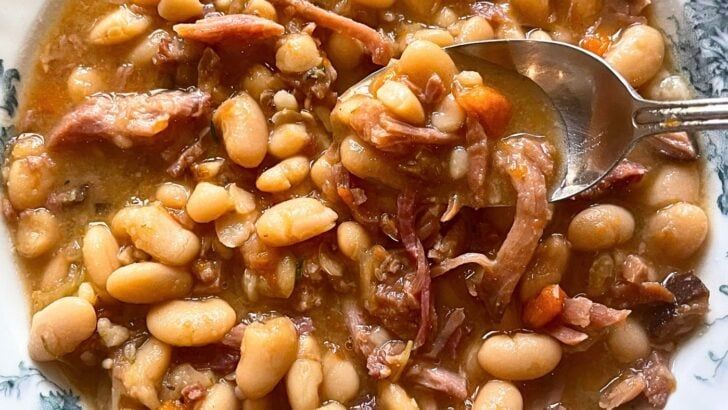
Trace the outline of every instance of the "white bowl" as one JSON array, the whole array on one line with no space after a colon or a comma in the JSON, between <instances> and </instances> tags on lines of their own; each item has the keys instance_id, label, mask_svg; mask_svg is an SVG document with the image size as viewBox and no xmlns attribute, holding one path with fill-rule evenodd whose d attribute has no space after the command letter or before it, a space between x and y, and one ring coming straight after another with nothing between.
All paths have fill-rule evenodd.
<instances>
[{"instance_id":1,"label":"white bowl","mask_svg":"<svg viewBox=\"0 0 728 410\"><path fill-rule=\"evenodd\" d=\"M682 346L674 358L673 371L679 384L668 402L668 409L724 409L728 389L728 267L728 131L703 134L700 139L701 151L706 165L706 206L711 222L711 234L707 254L697 272L710 290L710 310L707 326ZM51 367L39 367L31 362L26 351L29 321L28 300L11 252L12 245L4 225L0 224L0 279L3 291L0 300L0 352L0 409L33 409L73 410L82 408L83 399L74 392L61 374ZM656 23L669 38L676 63L700 94L707 96L728 96L728 0L657 0L653 6ZM0 138L4 144L12 131L9 127L35 46L44 33L45 23L52 22L61 0L25 0L21 2L2 0L0 5ZM0 146L0 156L5 151Z\"/></svg>"}]
</instances>

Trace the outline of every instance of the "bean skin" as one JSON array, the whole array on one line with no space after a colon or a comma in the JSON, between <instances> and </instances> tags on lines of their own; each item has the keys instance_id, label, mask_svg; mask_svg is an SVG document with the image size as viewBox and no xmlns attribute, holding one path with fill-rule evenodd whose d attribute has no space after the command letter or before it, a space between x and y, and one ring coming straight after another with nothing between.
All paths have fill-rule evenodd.
<instances>
[{"instance_id":1,"label":"bean skin","mask_svg":"<svg viewBox=\"0 0 728 410\"><path fill-rule=\"evenodd\" d=\"M253 168L260 165L268 149L268 131L267 120L257 102L247 93L241 93L236 96L227 100L217 108L213 116L213 122L222 135L225 148L231 160L244 168Z\"/></svg>"},{"instance_id":2,"label":"bean skin","mask_svg":"<svg viewBox=\"0 0 728 410\"><path fill-rule=\"evenodd\" d=\"M146 252L163 263L174 266L186 265L199 253L200 245L200 240L194 233L184 228L163 208L158 203L145 206L132 206L124 208L117 213L112 220L111 226L115 236L129 236L136 247Z\"/></svg>"},{"instance_id":3,"label":"bean skin","mask_svg":"<svg viewBox=\"0 0 728 410\"><path fill-rule=\"evenodd\" d=\"M257 322L246 327L241 344L241 357L236 370L236 378L238 387L246 398L259 399L270 393L287 372L296 359L298 347L298 338L296 330L291 320L285 317L278 317L263 323Z\"/></svg>"},{"instance_id":4,"label":"bean skin","mask_svg":"<svg viewBox=\"0 0 728 410\"><path fill-rule=\"evenodd\" d=\"M330 230L335 227L335 222L338 217L337 213L314 198L296 198L279 203L264 211L256 223L257 234L266 245L277 247L286 246L301 242Z\"/></svg>"},{"instance_id":5,"label":"bean skin","mask_svg":"<svg viewBox=\"0 0 728 410\"><path fill-rule=\"evenodd\" d=\"M87 301L78 297L64 297L53 302L32 316L28 350L32 359L38 361L52 361L75 350L81 343L92 335L96 328L96 314L92 305Z\"/></svg>"},{"instance_id":6,"label":"bean skin","mask_svg":"<svg viewBox=\"0 0 728 410\"><path fill-rule=\"evenodd\" d=\"M172 267L153 262L140 262L124 266L115 270L107 279L106 288L110 295L118 300L128 303L141 304L149 304L182 297L186 295L192 290L193 282L192 275L184 269Z\"/></svg>"},{"instance_id":7,"label":"bean skin","mask_svg":"<svg viewBox=\"0 0 728 410\"><path fill-rule=\"evenodd\" d=\"M517 333L513 335L502 334L491 336L485 340L478 354L478 359L481 365L487 372L496 377L507 380L532 380L543 376L551 372L560 363L562 352L560 344L549 336L533 333Z\"/></svg>"},{"instance_id":8,"label":"bean skin","mask_svg":"<svg viewBox=\"0 0 728 410\"><path fill-rule=\"evenodd\" d=\"M199 346L217 342L232 328L236 320L236 313L229 304L220 298L210 298L203 300L176 300L153 306L148 312L146 320L150 333L160 340L174 346Z\"/></svg>"}]
</instances>

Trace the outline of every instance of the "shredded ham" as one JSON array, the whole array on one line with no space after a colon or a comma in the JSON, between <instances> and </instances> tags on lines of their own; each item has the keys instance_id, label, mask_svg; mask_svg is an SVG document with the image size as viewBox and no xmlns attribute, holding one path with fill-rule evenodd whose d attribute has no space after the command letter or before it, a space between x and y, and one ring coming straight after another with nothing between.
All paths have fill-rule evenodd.
<instances>
[{"instance_id":1,"label":"shredded ham","mask_svg":"<svg viewBox=\"0 0 728 410\"><path fill-rule=\"evenodd\" d=\"M170 133L164 132L175 126L203 125L209 120L211 109L211 99L209 94L195 89L187 90L163 91L133 94L99 94L88 97L86 101L64 116L47 138L48 146L53 147L66 143L105 140L110 141L120 148L128 148L138 145L147 145L157 143Z\"/></svg>"},{"instance_id":2,"label":"shredded ham","mask_svg":"<svg viewBox=\"0 0 728 410\"><path fill-rule=\"evenodd\" d=\"M400 340L393 339L387 330L379 326L370 325L365 322L364 314L354 300L348 299L342 302L342 308L346 323L355 349L361 353L366 359L368 373L372 377L378 379L392 378L396 379L408 363L412 348L412 342L406 343Z\"/></svg>"},{"instance_id":3,"label":"shredded ham","mask_svg":"<svg viewBox=\"0 0 728 410\"><path fill-rule=\"evenodd\" d=\"M346 324L353 342L354 348L360 352L365 358L375 352L375 349L393 338L390 335L386 330L379 326L368 325L365 321L363 313L354 300L347 299L342 302L342 308Z\"/></svg>"},{"instance_id":4,"label":"shredded ham","mask_svg":"<svg viewBox=\"0 0 728 410\"><path fill-rule=\"evenodd\" d=\"M593 302L586 297L578 296L574 298L566 298L561 314L561 318L564 323L585 328L590 326L596 328L602 328L607 327L625 320L631 312L630 310L616 310L601 304Z\"/></svg>"},{"instance_id":5,"label":"shredded ham","mask_svg":"<svg viewBox=\"0 0 728 410\"><path fill-rule=\"evenodd\" d=\"M607 194L626 189L642 180L648 169L644 166L638 163L626 159L622 161L600 181L593 187L573 197L574 199L585 200L593 200L601 197Z\"/></svg>"},{"instance_id":6,"label":"shredded ham","mask_svg":"<svg viewBox=\"0 0 728 410\"><path fill-rule=\"evenodd\" d=\"M554 324L547 326L544 330L545 332L559 341L564 344L570 346L575 346L588 339L588 335L587 334L573 329L568 327L561 324Z\"/></svg>"},{"instance_id":7,"label":"shredded ham","mask_svg":"<svg viewBox=\"0 0 728 410\"><path fill-rule=\"evenodd\" d=\"M392 57L394 53L393 43L371 27L335 13L321 8L305 0L272 0L275 5L286 7L293 14L314 22L318 25L332 30L336 32L356 39L362 42L371 55L374 63L380 65L386 65Z\"/></svg>"},{"instance_id":8,"label":"shredded ham","mask_svg":"<svg viewBox=\"0 0 728 410\"><path fill-rule=\"evenodd\" d=\"M167 168L167 173L174 177L179 177L195 162L203 156L204 150L202 144L202 137L200 137L182 151L172 165ZM202 135L204 136L209 131L208 127Z\"/></svg>"},{"instance_id":9,"label":"shredded ham","mask_svg":"<svg viewBox=\"0 0 728 410\"><path fill-rule=\"evenodd\" d=\"M448 314L444 324L439 331L433 342L429 351L424 355L433 359L437 358L453 337L453 336L463 324L465 320L465 313L463 308L457 308Z\"/></svg>"},{"instance_id":10,"label":"shredded ham","mask_svg":"<svg viewBox=\"0 0 728 410\"><path fill-rule=\"evenodd\" d=\"M433 73L426 83L424 89L405 77L400 80L407 85L422 103L428 105L433 104L441 99L446 92L446 89L442 79L437 73Z\"/></svg>"},{"instance_id":11,"label":"shredded ham","mask_svg":"<svg viewBox=\"0 0 728 410\"><path fill-rule=\"evenodd\" d=\"M420 322L415 341L415 349L423 346L427 338L432 326L430 313L433 308L433 303L431 292L431 276L424 248L416 233L415 222L415 193L413 189L408 187L399 196L397 200L397 213L400 238L404 247L413 263L416 263L416 276L412 284L411 294L420 295Z\"/></svg>"},{"instance_id":12,"label":"shredded ham","mask_svg":"<svg viewBox=\"0 0 728 410\"><path fill-rule=\"evenodd\" d=\"M673 375L670 371L666 354L654 349L648 358L639 362L629 375L617 379L608 385L603 391L599 403L600 408L610 410L616 408L634 399L642 393L653 408L664 408L669 395L675 388L676 383Z\"/></svg>"},{"instance_id":13,"label":"shredded ham","mask_svg":"<svg viewBox=\"0 0 728 410\"><path fill-rule=\"evenodd\" d=\"M655 275L651 268L642 257L635 255L628 255L623 264L621 274L626 281L635 284L639 284L648 281L651 277Z\"/></svg>"},{"instance_id":14,"label":"shredded ham","mask_svg":"<svg viewBox=\"0 0 728 410\"><path fill-rule=\"evenodd\" d=\"M464 400L468 396L466 379L461 375L441 367L422 363L416 363L408 369L406 375L407 379L412 382L426 388L442 392L453 398L460 400Z\"/></svg>"},{"instance_id":15,"label":"shredded ham","mask_svg":"<svg viewBox=\"0 0 728 410\"><path fill-rule=\"evenodd\" d=\"M428 80L425 86L422 101L425 104L433 104L438 101L443 97L446 92L446 88L442 79L438 74L434 73Z\"/></svg>"},{"instance_id":16,"label":"shredded ham","mask_svg":"<svg viewBox=\"0 0 728 410\"><path fill-rule=\"evenodd\" d=\"M475 264L483 267L486 271L493 270L495 263L497 262L480 253L465 253L453 258L447 259L438 265L432 268L431 273L431 277L437 277L466 264Z\"/></svg>"},{"instance_id":17,"label":"shredded ham","mask_svg":"<svg viewBox=\"0 0 728 410\"><path fill-rule=\"evenodd\" d=\"M352 187L351 180L351 176L340 162L332 166L332 171L336 187L337 194L344 204L348 207L356 221L372 229L377 229L380 224L380 217L375 213L360 206L366 201L366 195L362 189Z\"/></svg>"},{"instance_id":18,"label":"shredded ham","mask_svg":"<svg viewBox=\"0 0 728 410\"><path fill-rule=\"evenodd\" d=\"M490 143L483 127L477 119L472 116L468 116L466 120L466 150L468 157L468 165L467 182L476 204L484 204L486 201L486 178L488 173L488 169L490 150Z\"/></svg>"},{"instance_id":19,"label":"shredded ham","mask_svg":"<svg viewBox=\"0 0 728 410\"><path fill-rule=\"evenodd\" d=\"M642 393L647 385L644 376L640 373L636 373L630 375L625 378L616 380L608 385L602 393L600 398L599 405L602 409L612 410L634 399Z\"/></svg>"},{"instance_id":20,"label":"shredded ham","mask_svg":"<svg viewBox=\"0 0 728 410\"><path fill-rule=\"evenodd\" d=\"M234 42L255 41L278 37L284 34L285 30L283 26L271 20L248 14L231 14L227 15L215 15L198 20L194 23L176 24L172 29L183 38L208 44L218 44L224 42Z\"/></svg>"},{"instance_id":21,"label":"shredded ham","mask_svg":"<svg viewBox=\"0 0 728 410\"><path fill-rule=\"evenodd\" d=\"M206 388L199 383L195 383L183 387L181 391L181 395L183 403L190 404L205 397L207 392Z\"/></svg>"},{"instance_id":22,"label":"shredded ham","mask_svg":"<svg viewBox=\"0 0 728 410\"><path fill-rule=\"evenodd\" d=\"M377 100L369 99L356 108L352 114L349 124L356 134L379 149L386 151L401 151L409 148L405 146L412 144L439 145L452 144L460 138L454 134L444 133L434 128L426 127L417 127L396 119L389 114L383 104Z\"/></svg>"},{"instance_id":23,"label":"shredded ham","mask_svg":"<svg viewBox=\"0 0 728 410\"><path fill-rule=\"evenodd\" d=\"M444 223L450 221L456 217L463 206L460 196L457 194L452 194L448 200L448 204L446 209L440 218L440 222Z\"/></svg>"},{"instance_id":24,"label":"shredded ham","mask_svg":"<svg viewBox=\"0 0 728 410\"><path fill-rule=\"evenodd\" d=\"M486 306L493 317L500 318L509 302L516 286L534 253L549 217L546 180L553 172L553 163L550 147L537 139L528 137L520 137L503 140L500 149L496 152L495 159L496 166L508 175L517 193L516 213L514 222L505 240L501 246L494 260L482 254L468 253L444 261L432 270L432 276L438 276L465 264L475 263L485 268L485 274L479 286L479 296L485 300Z\"/></svg>"},{"instance_id":25,"label":"shredded ham","mask_svg":"<svg viewBox=\"0 0 728 410\"><path fill-rule=\"evenodd\" d=\"M245 329L248 325L244 323L239 323L229 330L223 337L221 343L224 345L235 348L240 348Z\"/></svg>"},{"instance_id":26,"label":"shredded ham","mask_svg":"<svg viewBox=\"0 0 728 410\"><path fill-rule=\"evenodd\" d=\"M646 387L644 393L650 404L657 408L663 408L666 404L668 396L675 388L676 383L674 377L669 368L668 360L666 354L655 350L651 354L647 359L642 369L646 382Z\"/></svg>"},{"instance_id":27,"label":"shredded ham","mask_svg":"<svg viewBox=\"0 0 728 410\"><path fill-rule=\"evenodd\" d=\"M675 132L656 135L648 138L650 145L656 150L669 158L681 160L695 160L697 157L697 151L694 143L690 136L684 132Z\"/></svg>"},{"instance_id":28,"label":"shredded ham","mask_svg":"<svg viewBox=\"0 0 728 410\"><path fill-rule=\"evenodd\" d=\"M411 351L411 342L408 344L400 340L390 340L375 348L373 352L367 357L367 367L369 375L374 378L379 380L389 378L396 379L408 362Z\"/></svg>"},{"instance_id":29,"label":"shredded ham","mask_svg":"<svg viewBox=\"0 0 728 410\"><path fill-rule=\"evenodd\" d=\"M510 18L505 10L495 3L490 1L482 1L472 4L471 9L474 14L485 18L493 23L499 24L504 22L510 20Z\"/></svg>"}]
</instances>

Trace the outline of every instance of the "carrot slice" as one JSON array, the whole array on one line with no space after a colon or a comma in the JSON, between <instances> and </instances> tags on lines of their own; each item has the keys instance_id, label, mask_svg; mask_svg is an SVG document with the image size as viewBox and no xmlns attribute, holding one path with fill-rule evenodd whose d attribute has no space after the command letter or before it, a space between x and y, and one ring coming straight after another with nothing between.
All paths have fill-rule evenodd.
<instances>
[{"instance_id":1,"label":"carrot slice","mask_svg":"<svg viewBox=\"0 0 728 410\"><path fill-rule=\"evenodd\" d=\"M542 289L538 295L528 301L523 311L523 321L526 326L533 328L539 328L544 326L557 317L562 311L566 295L559 285L548 285Z\"/></svg>"},{"instance_id":2,"label":"carrot slice","mask_svg":"<svg viewBox=\"0 0 728 410\"><path fill-rule=\"evenodd\" d=\"M490 87L483 85L479 85L473 87L461 89L455 89L454 95L459 105L468 113L476 117L485 129L487 134L491 137L499 137L505 132L512 115L512 106L509 100L502 94L498 91Z\"/></svg>"}]
</instances>

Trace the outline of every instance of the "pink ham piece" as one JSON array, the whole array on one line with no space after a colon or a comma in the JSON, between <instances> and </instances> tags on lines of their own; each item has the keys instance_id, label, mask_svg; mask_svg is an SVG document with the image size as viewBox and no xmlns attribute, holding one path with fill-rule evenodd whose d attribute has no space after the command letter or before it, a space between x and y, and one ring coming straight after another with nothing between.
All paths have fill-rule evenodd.
<instances>
[{"instance_id":1,"label":"pink ham piece","mask_svg":"<svg viewBox=\"0 0 728 410\"><path fill-rule=\"evenodd\" d=\"M395 151L410 150L407 146L413 144L436 145L451 144L456 142L460 139L457 135L442 132L434 128L426 127L417 127L396 119L389 114L383 104L377 100L371 99L362 103L352 114L349 124L356 134L379 149L385 151Z\"/></svg>"},{"instance_id":2,"label":"pink ham piece","mask_svg":"<svg viewBox=\"0 0 728 410\"><path fill-rule=\"evenodd\" d=\"M313 22L320 26L327 28L336 32L356 39L362 42L371 55L374 63L382 66L387 64L393 56L394 50L392 42L371 27L335 13L321 8L305 0L272 0L275 5L286 7L292 15L296 15Z\"/></svg>"},{"instance_id":3,"label":"pink ham piece","mask_svg":"<svg viewBox=\"0 0 728 410\"><path fill-rule=\"evenodd\" d=\"M676 381L670 370L666 354L654 349L648 358L638 362L632 373L615 380L604 388L599 403L600 408L610 410L616 408L634 399L642 393L653 408L664 408L670 393L675 389Z\"/></svg>"},{"instance_id":4,"label":"pink ham piece","mask_svg":"<svg viewBox=\"0 0 728 410\"><path fill-rule=\"evenodd\" d=\"M478 120L472 116L468 116L466 120L466 150L468 157L468 165L467 182L476 203L486 203L487 199L486 178L488 174L488 167L491 145L485 130Z\"/></svg>"},{"instance_id":5,"label":"pink ham piece","mask_svg":"<svg viewBox=\"0 0 728 410\"><path fill-rule=\"evenodd\" d=\"M209 94L196 89L169 91L165 90L148 93L126 94L97 94L87 98L84 102L62 118L48 137L48 146L53 147L68 143L106 140L124 149L140 145L151 145L159 142L171 134L170 129L180 129L206 125L209 121L211 110L211 98Z\"/></svg>"},{"instance_id":6,"label":"pink ham piece","mask_svg":"<svg viewBox=\"0 0 728 410\"><path fill-rule=\"evenodd\" d=\"M640 182L648 170L645 166L635 162L627 160L623 160L599 182L596 185L574 197L574 199L585 200L593 200L601 197L607 194L616 192L627 189L631 186Z\"/></svg>"},{"instance_id":7,"label":"pink ham piece","mask_svg":"<svg viewBox=\"0 0 728 410\"><path fill-rule=\"evenodd\" d=\"M588 339L588 335L584 333L565 326L561 324L548 325L544 330L545 332L559 341L564 344L570 346L575 346Z\"/></svg>"},{"instance_id":8,"label":"pink ham piece","mask_svg":"<svg viewBox=\"0 0 728 410\"><path fill-rule=\"evenodd\" d=\"M486 307L493 318L500 318L509 302L513 292L536 248L550 216L547 195L547 178L553 174L553 159L550 146L537 138L521 137L502 140L495 154L495 166L509 176L517 194L516 213L513 225L494 259L478 253L467 253L444 261L432 269L432 277L438 276L465 264L474 263L484 268L485 274L479 286L478 294L485 301Z\"/></svg>"},{"instance_id":9,"label":"pink ham piece","mask_svg":"<svg viewBox=\"0 0 728 410\"><path fill-rule=\"evenodd\" d=\"M426 388L442 392L453 398L460 400L464 400L468 396L466 379L461 375L439 366L431 365L423 363L416 363L407 370L406 378L413 383L417 384Z\"/></svg>"},{"instance_id":10,"label":"pink ham piece","mask_svg":"<svg viewBox=\"0 0 728 410\"><path fill-rule=\"evenodd\" d=\"M593 302L585 297L578 296L574 298L567 298L564 302L561 318L564 323L585 328L591 326L597 328L602 328L607 327L625 320L631 312L630 310L619 310L613 309L601 304Z\"/></svg>"},{"instance_id":11,"label":"pink ham piece","mask_svg":"<svg viewBox=\"0 0 728 410\"><path fill-rule=\"evenodd\" d=\"M224 42L250 42L279 37L284 34L285 30L283 26L271 20L247 14L233 14L229 15L221 15L208 17L198 20L194 23L176 24L173 28L176 33L186 40L192 40L207 44L218 44Z\"/></svg>"},{"instance_id":12,"label":"pink ham piece","mask_svg":"<svg viewBox=\"0 0 728 410\"><path fill-rule=\"evenodd\" d=\"M672 133L659 134L648 138L649 144L657 151L670 158L680 160L695 160L698 154L694 142L686 132L674 132Z\"/></svg>"},{"instance_id":13,"label":"pink ham piece","mask_svg":"<svg viewBox=\"0 0 728 410\"><path fill-rule=\"evenodd\" d=\"M398 227L401 241L410 258L416 265L416 275L412 285L411 294L419 295L420 311L420 321L415 341L415 348L421 347L426 341L432 326L431 310L433 304L431 292L431 275L424 248L416 233L415 220L415 192L408 188L397 198L397 207Z\"/></svg>"}]
</instances>

